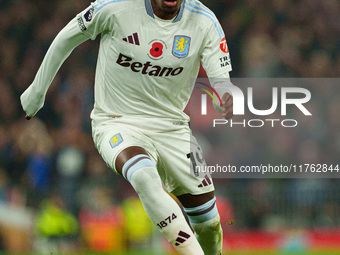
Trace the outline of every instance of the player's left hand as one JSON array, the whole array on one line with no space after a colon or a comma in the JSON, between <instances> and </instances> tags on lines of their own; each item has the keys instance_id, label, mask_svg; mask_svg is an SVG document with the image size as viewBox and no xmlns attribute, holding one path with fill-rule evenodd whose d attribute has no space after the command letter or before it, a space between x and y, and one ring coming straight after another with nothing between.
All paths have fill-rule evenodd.
<instances>
[{"instance_id":1,"label":"player's left hand","mask_svg":"<svg viewBox=\"0 0 340 255\"><path fill-rule=\"evenodd\" d=\"M231 119L229 118L233 117L233 98L229 93L225 93L222 98L222 108L221 106L222 112L222 116L226 119Z\"/></svg>"}]
</instances>

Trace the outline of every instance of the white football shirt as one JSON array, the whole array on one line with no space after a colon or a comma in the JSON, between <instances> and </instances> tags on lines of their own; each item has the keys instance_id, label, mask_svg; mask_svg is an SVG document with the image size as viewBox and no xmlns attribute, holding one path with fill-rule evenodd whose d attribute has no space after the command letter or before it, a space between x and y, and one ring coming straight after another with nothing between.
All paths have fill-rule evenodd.
<instances>
[{"instance_id":1,"label":"white football shirt","mask_svg":"<svg viewBox=\"0 0 340 255\"><path fill-rule=\"evenodd\" d=\"M183 111L189 99L201 62L210 78L221 77L231 70L229 53L225 37L220 25L215 16L210 10L197 0L185 0L182 4L178 15L171 21L160 20L154 14L149 0L98 0L85 10L77 15L79 30L89 38L94 39L100 33L101 37L95 80L95 105L90 117L99 120L108 116L120 116L124 115L150 117L158 117L188 121L188 116Z\"/></svg>"}]
</instances>

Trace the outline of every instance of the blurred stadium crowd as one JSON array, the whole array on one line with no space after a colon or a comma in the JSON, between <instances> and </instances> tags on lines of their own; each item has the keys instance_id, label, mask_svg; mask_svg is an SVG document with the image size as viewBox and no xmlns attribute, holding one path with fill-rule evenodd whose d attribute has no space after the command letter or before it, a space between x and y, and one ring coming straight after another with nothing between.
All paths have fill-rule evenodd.
<instances>
[{"instance_id":1,"label":"blurred stadium crowd","mask_svg":"<svg viewBox=\"0 0 340 255\"><path fill-rule=\"evenodd\" d=\"M89 250L100 251L121 250L159 245L159 237L154 232L134 193L124 179L117 176L105 166L92 143L89 114L93 106L93 88L98 42L87 42L78 47L61 68L48 92L44 107L29 123L25 120L19 99L20 95L31 83L44 55L53 39L66 23L89 5L91 1L79 0L44 1L40 0L9 0L0 2L0 212L0 250L14 251L64 249L78 249L82 247ZM232 77L292 77L337 78L340 74L340 2L336 0L211 0L203 2L215 12L225 32L231 54L233 68ZM302 227L327 226L340 226L339 183L337 179L310 180L296 179L277 180L273 179L235 180L218 179L216 184L221 203L222 217L229 221L233 214L237 223L233 228L250 228L283 227L287 224L297 224ZM306 157L322 161L339 160L340 146L339 114L340 110L339 91L321 84L314 90L317 104L312 106L315 122L303 122L301 130L292 137L284 133L273 139L269 129L265 136L252 136L241 130L233 134L243 155L232 148L224 149L229 137L218 140L222 143L204 147L207 162L214 161L214 153L209 153L209 146L221 146L221 151L230 162L255 160L264 156L280 163L282 155L289 155L288 159L303 163ZM201 136L214 140L225 135L200 128ZM232 231L231 226L226 226L225 231Z\"/></svg>"}]
</instances>

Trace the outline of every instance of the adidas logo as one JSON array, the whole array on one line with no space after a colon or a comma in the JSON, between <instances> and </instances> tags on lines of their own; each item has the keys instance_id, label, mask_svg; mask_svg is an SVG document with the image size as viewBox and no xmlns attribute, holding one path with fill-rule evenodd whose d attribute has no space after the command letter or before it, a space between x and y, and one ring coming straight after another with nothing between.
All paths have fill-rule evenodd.
<instances>
[{"instance_id":1,"label":"adidas logo","mask_svg":"<svg viewBox=\"0 0 340 255\"><path fill-rule=\"evenodd\" d=\"M190 238L190 235L182 231L180 231L178 235L180 236L176 239L175 247L176 246L177 246L183 243L188 239Z\"/></svg>"},{"instance_id":2,"label":"adidas logo","mask_svg":"<svg viewBox=\"0 0 340 255\"><path fill-rule=\"evenodd\" d=\"M205 174L205 178L200 185L198 185L199 188L208 186L212 184L210 179L207 174L206 176Z\"/></svg>"},{"instance_id":3,"label":"adidas logo","mask_svg":"<svg viewBox=\"0 0 340 255\"><path fill-rule=\"evenodd\" d=\"M136 45L140 45L140 44L139 40L138 35L137 33L133 33L133 34L125 38L122 38L123 41Z\"/></svg>"}]
</instances>

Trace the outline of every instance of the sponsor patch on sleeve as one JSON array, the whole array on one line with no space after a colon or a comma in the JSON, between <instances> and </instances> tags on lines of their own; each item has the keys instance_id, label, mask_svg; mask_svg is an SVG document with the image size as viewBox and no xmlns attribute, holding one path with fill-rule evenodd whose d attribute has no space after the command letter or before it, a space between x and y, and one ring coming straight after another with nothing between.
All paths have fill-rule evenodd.
<instances>
[{"instance_id":1,"label":"sponsor patch on sleeve","mask_svg":"<svg viewBox=\"0 0 340 255\"><path fill-rule=\"evenodd\" d=\"M94 7L91 5L84 11L80 14L78 15L77 19L80 30L83 32L87 30L87 24L85 23L88 23L92 21L94 14Z\"/></svg>"},{"instance_id":2,"label":"sponsor patch on sleeve","mask_svg":"<svg viewBox=\"0 0 340 255\"><path fill-rule=\"evenodd\" d=\"M221 51L225 53L229 53L229 50L227 44L226 39L227 38L223 37L220 42L220 47Z\"/></svg>"},{"instance_id":3,"label":"sponsor patch on sleeve","mask_svg":"<svg viewBox=\"0 0 340 255\"><path fill-rule=\"evenodd\" d=\"M87 28L86 27L84 23L84 21L81 15L79 15L77 19L79 27L82 32L86 31Z\"/></svg>"}]
</instances>

